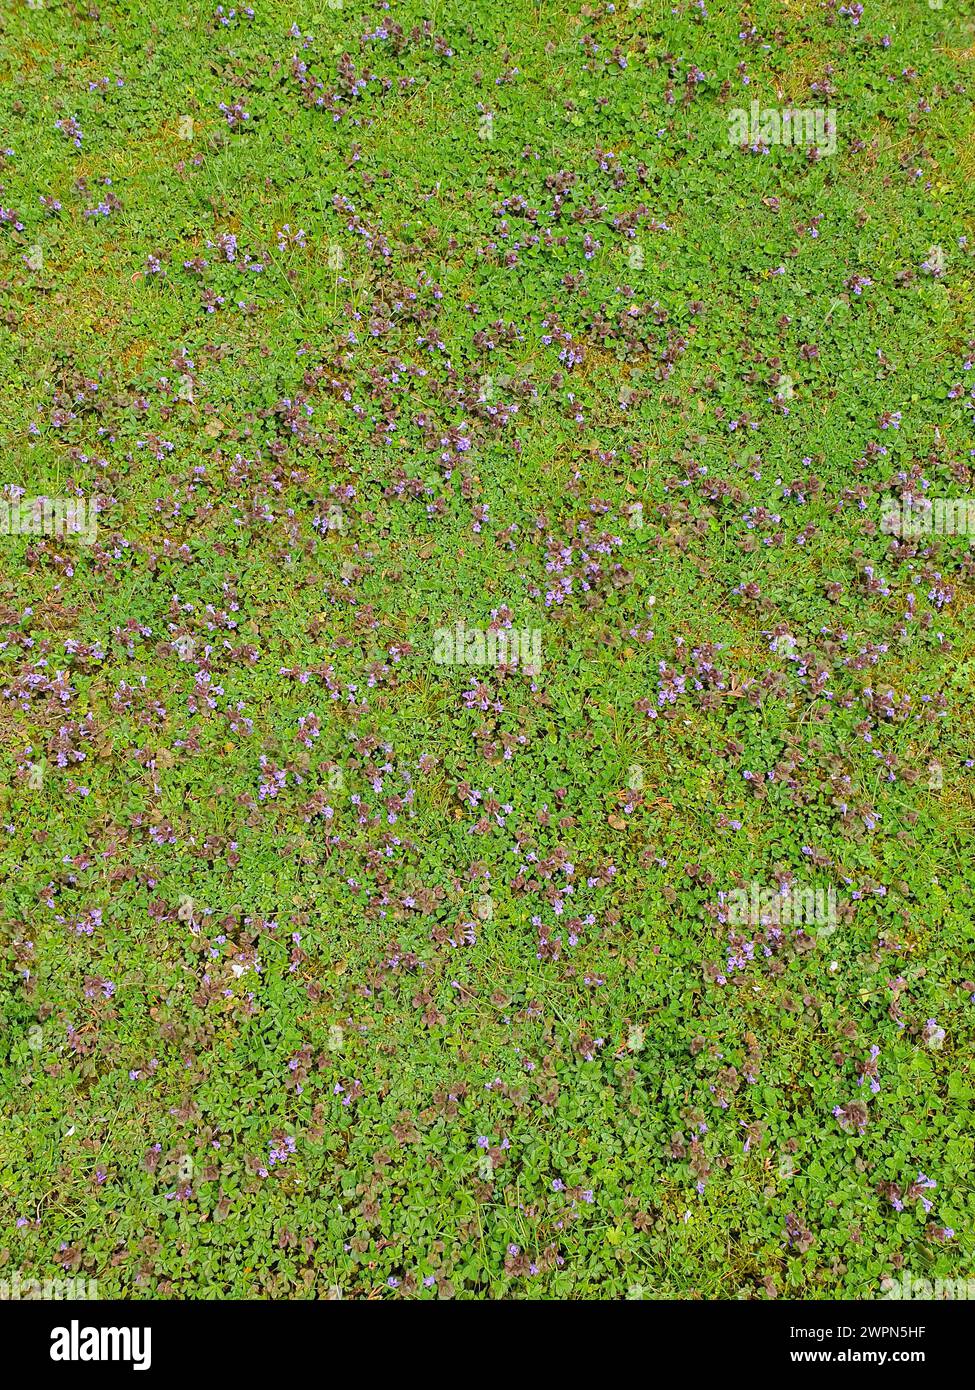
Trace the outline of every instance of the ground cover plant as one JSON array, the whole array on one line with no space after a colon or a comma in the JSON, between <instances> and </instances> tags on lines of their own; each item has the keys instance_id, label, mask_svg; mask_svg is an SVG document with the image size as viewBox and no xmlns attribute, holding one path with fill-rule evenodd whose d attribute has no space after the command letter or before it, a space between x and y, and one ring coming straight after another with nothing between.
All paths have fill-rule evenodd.
<instances>
[{"instance_id":1,"label":"ground cover plant","mask_svg":"<svg viewBox=\"0 0 975 1390\"><path fill-rule=\"evenodd\" d=\"M436 3L7 1L0 7L0 950L0 1280L92 1279L101 1297L863 1299L970 1278L973 1272L973 550L973 14L954 0Z\"/></svg>"}]
</instances>

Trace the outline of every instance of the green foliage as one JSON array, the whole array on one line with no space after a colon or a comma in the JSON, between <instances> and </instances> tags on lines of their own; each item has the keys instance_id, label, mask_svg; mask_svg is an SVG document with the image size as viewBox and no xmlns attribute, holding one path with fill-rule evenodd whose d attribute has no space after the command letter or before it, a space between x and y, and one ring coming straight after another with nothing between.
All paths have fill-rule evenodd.
<instances>
[{"instance_id":1,"label":"green foliage","mask_svg":"<svg viewBox=\"0 0 975 1390\"><path fill-rule=\"evenodd\" d=\"M70 497L98 507L98 536L0 534L0 1278L85 1274L104 1297L879 1298L886 1279L972 1276L973 1217L972 558L969 534L890 536L881 526L884 498L973 499L971 7L906 0L733 4L500 5L232 6L16 3L0 14L0 478L5 498ZM436 634L509 619L541 640L540 670L441 663ZM733 111L833 111L836 150L729 142ZM731 894L791 884L835 893L835 921L731 920Z\"/></svg>"}]
</instances>

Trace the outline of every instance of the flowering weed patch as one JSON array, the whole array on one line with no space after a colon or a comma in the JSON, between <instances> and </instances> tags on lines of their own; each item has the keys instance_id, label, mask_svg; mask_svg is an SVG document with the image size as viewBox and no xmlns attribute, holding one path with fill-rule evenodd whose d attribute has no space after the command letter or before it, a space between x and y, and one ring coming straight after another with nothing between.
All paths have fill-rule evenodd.
<instances>
[{"instance_id":1,"label":"flowering weed patch","mask_svg":"<svg viewBox=\"0 0 975 1390\"><path fill-rule=\"evenodd\" d=\"M0 13L0 1109L0 1276L18 1290L76 1278L109 1297L882 1298L885 1291L972 1286L974 632L974 390L973 7L955 0L549 3L154 4L13 0Z\"/></svg>"}]
</instances>

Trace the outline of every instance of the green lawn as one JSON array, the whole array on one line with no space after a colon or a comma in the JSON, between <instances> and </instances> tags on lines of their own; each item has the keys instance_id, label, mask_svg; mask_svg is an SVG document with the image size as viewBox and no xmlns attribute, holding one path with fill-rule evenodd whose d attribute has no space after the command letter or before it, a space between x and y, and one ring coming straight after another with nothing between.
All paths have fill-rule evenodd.
<instances>
[{"instance_id":1,"label":"green lawn","mask_svg":"<svg viewBox=\"0 0 975 1390\"><path fill-rule=\"evenodd\" d=\"M102 1297L874 1299L898 1281L973 1277L975 601L975 5L925 0L559 3L203 4L5 0L0 28L0 1279L91 1278Z\"/></svg>"}]
</instances>

